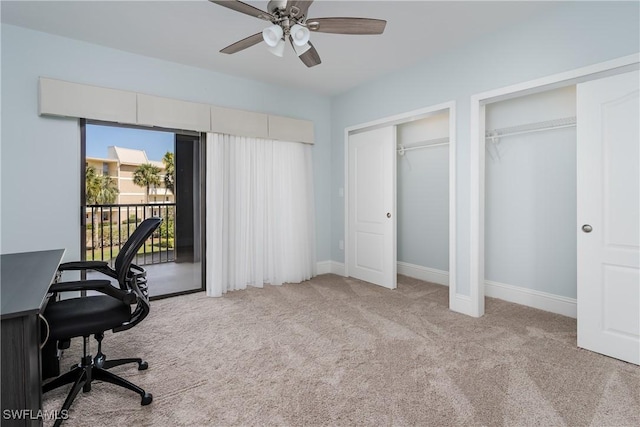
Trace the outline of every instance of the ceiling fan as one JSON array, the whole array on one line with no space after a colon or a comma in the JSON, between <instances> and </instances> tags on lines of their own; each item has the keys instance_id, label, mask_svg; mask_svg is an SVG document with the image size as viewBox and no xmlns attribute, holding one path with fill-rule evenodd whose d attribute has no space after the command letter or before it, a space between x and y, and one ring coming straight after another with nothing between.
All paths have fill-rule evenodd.
<instances>
[{"instance_id":1,"label":"ceiling fan","mask_svg":"<svg viewBox=\"0 0 640 427\"><path fill-rule=\"evenodd\" d=\"M369 35L382 34L387 21L378 19L342 17L318 18L307 18L307 12L313 1L277 0L268 1L267 12L238 0L209 0L211 2L248 15L271 22L272 25L260 32L232 44L224 48L219 52L230 54L236 53L263 41L267 44L269 51L282 58L285 45L285 40L288 39L296 53L307 67L312 67L322 62L315 48L309 40L311 32L342 34Z\"/></svg>"}]
</instances>

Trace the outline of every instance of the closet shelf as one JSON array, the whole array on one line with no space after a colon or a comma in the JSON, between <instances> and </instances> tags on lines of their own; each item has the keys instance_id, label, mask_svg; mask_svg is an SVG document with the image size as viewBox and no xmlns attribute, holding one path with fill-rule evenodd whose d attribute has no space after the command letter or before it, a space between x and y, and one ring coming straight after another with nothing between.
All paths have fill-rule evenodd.
<instances>
[{"instance_id":1,"label":"closet shelf","mask_svg":"<svg viewBox=\"0 0 640 427\"><path fill-rule=\"evenodd\" d=\"M405 147L401 144L399 144L397 151L401 157L407 151L426 148L430 148L438 146L449 145L449 137L443 137L445 138L440 138L421 141L418 142L419 145L414 145L409 147Z\"/></svg>"},{"instance_id":2,"label":"closet shelf","mask_svg":"<svg viewBox=\"0 0 640 427\"><path fill-rule=\"evenodd\" d=\"M576 127L576 116L557 119L533 123L491 130L485 131L485 137L488 139L494 139L537 132L558 129L572 127Z\"/></svg>"}]
</instances>

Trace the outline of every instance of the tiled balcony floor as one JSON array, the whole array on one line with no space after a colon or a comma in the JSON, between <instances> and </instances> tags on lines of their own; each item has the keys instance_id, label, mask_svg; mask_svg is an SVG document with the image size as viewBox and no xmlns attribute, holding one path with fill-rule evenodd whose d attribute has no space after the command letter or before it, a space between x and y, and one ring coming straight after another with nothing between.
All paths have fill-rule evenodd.
<instances>
[{"instance_id":1,"label":"tiled balcony floor","mask_svg":"<svg viewBox=\"0 0 640 427\"><path fill-rule=\"evenodd\" d=\"M180 263L172 262L167 263L153 264L143 266L147 272L148 287L150 297L196 289L200 289L202 285L201 276L201 262L186 262ZM105 279L104 275L94 272L87 272L87 279Z\"/></svg>"}]
</instances>

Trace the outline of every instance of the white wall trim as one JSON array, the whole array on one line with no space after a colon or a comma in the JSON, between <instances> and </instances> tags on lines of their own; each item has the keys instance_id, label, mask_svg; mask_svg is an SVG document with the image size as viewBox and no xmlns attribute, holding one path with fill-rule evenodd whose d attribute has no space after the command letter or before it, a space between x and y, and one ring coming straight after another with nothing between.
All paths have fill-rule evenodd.
<instances>
[{"instance_id":1,"label":"white wall trim","mask_svg":"<svg viewBox=\"0 0 640 427\"><path fill-rule=\"evenodd\" d=\"M345 268L344 263L328 260L326 261L321 261L317 262L317 275L328 274L334 274L342 276L345 276Z\"/></svg>"},{"instance_id":2,"label":"white wall trim","mask_svg":"<svg viewBox=\"0 0 640 427\"><path fill-rule=\"evenodd\" d=\"M316 271L317 275L320 275L327 274L331 273L331 267L332 261L320 261L316 263Z\"/></svg>"},{"instance_id":3,"label":"white wall trim","mask_svg":"<svg viewBox=\"0 0 640 427\"><path fill-rule=\"evenodd\" d=\"M629 67L637 67L640 62L640 52L631 55L536 79L472 95L470 101L470 307L472 315L478 317L484 315L484 294L485 290L484 265L484 239L485 161L484 157L485 149L485 134L484 106L488 103L521 95L538 92L603 77L602 73L615 73L629 71Z\"/></svg>"},{"instance_id":4,"label":"white wall trim","mask_svg":"<svg viewBox=\"0 0 640 427\"><path fill-rule=\"evenodd\" d=\"M485 295L491 297L534 308L570 317L576 318L577 314L577 303L576 299L525 288L493 281L485 280ZM428 282L448 286L449 277L449 273L445 271L398 261L398 273L414 278ZM455 305L461 309L467 309L472 302L469 297L455 295L451 298L450 305Z\"/></svg>"},{"instance_id":5,"label":"white wall trim","mask_svg":"<svg viewBox=\"0 0 640 427\"><path fill-rule=\"evenodd\" d=\"M349 133L371 130L375 128L401 124L425 118L434 113L439 113L445 110L455 107L455 101L449 101L447 102L391 116L351 126L345 128L345 132L348 136Z\"/></svg>"},{"instance_id":6,"label":"white wall trim","mask_svg":"<svg viewBox=\"0 0 640 427\"><path fill-rule=\"evenodd\" d=\"M457 125L456 106L455 102L450 102L449 105L449 270L447 284L449 287L449 307L451 310L467 314L467 312L458 310L458 305L454 305L452 301L454 300L458 290L457 285L457 247L456 243L457 239L457 182L456 177L457 171L456 167L457 161L457 132L456 134Z\"/></svg>"},{"instance_id":7,"label":"white wall trim","mask_svg":"<svg viewBox=\"0 0 640 427\"><path fill-rule=\"evenodd\" d=\"M346 277L345 264L340 262L332 261L331 270L332 273L338 275Z\"/></svg>"},{"instance_id":8,"label":"white wall trim","mask_svg":"<svg viewBox=\"0 0 640 427\"><path fill-rule=\"evenodd\" d=\"M449 272L413 264L402 262L397 262L397 268L398 274L402 274L414 278L428 282L448 286L449 284Z\"/></svg>"},{"instance_id":9,"label":"white wall trim","mask_svg":"<svg viewBox=\"0 0 640 427\"><path fill-rule=\"evenodd\" d=\"M544 292L520 287L497 282L485 280L485 295L491 297L542 310L574 318L577 318L577 300L572 298L565 297Z\"/></svg>"}]
</instances>

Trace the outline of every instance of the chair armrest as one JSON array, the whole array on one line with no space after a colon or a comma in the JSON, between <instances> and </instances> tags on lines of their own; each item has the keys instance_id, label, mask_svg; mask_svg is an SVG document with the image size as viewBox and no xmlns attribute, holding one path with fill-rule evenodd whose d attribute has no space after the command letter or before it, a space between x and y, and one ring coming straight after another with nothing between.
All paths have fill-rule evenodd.
<instances>
[{"instance_id":1,"label":"chair armrest","mask_svg":"<svg viewBox=\"0 0 640 427\"><path fill-rule=\"evenodd\" d=\"M61 282L52 284L48 291L55 293L62 292L94 290L120 300L129 305L136 303L137 297L134 293L122 290L111 285L111 283L107 280L86 280L80 281Z\"/></svg>"},{"instance_id":2,"label":"chair armrest","mask_svg":"<svg viewBox=\"0 0 640 427\"><path fill-rule=\"evenodd\" d=\"M113 278L117 278L116 272L109 266L107 262L103 261L74 261L60 264L58 270L59 272L70 271L79 271L92 270L106 275Z\"/></svg>"},{"instance_id":3,"label":"chair armrest","mask_svg":"<svg viewBox=\"0 0 640 427\"><path fill-rule=\"evenodd\" d=\"M108 267L108 263L104 261L75 261L71 262L61 263L58 269L62 271L69 270L77 270L96 269L101 268Z\"/></svg>"}]
</instances>

